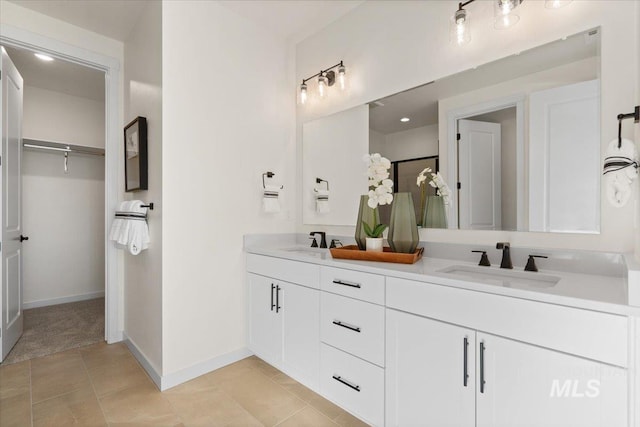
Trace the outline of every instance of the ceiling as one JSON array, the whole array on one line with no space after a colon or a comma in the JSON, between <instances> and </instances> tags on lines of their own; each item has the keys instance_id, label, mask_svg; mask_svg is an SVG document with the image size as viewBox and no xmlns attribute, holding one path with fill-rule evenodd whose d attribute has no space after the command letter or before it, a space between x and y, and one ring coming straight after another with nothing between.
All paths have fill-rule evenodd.
<instances>
[{"instance_id":1,"label":"ceiling","mask_svg":"<svg viewBox=\"0 0 640 427\"><path fill-rule=\"evenodd\" d=\"M62 60L56 59L50 62L45 62L35 57L33 52L5 46L6 51L23 78L25 85L64 93L69 95L92 99L101 102L105 101L105 76L104 72Z\"/></svg>"},{"instance_id":2,"label":"ceiling","mask_svg":"<svg viewBox=\"0 0 640 427\"><path fill-rule=\"evenodd\" d=\"M146 5L147 0L7 0L15 4L88 30L121 41L125 41L138 20Z\"/></svg>"},{"instance_id":3,"label":"ceiling","mask_svg":"<svg viewBox=\"0 0 640 427\"><path fill-rule=\"evenodd\" d=\"M387 134L438 123L438 100L466 93L476 89L493 85L527 75L599 55L599 32L594 35L579 34L471 69L370 103L370 128L380 133ZM402 117L411 118L408 123L399 122Z\"/></svg>"}]
</instances>

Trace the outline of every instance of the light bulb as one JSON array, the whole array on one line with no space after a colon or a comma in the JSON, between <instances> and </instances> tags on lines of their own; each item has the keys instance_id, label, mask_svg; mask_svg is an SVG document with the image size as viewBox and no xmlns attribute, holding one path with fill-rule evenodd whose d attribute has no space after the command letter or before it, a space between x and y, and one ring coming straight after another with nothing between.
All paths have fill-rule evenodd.
<instances>
[{"instance_id":1,"label":"light bulb","mask_svg":"<svg viewBox=\"0 0 640 427\"><path fill-rule=\"evenodd\" d=\"M519 20L519 15L513 12L516 7L523 1L521 0L498 0L494 2L494 28L499 29L505 29L510 27L516 24Z\"/></svg>"},{"instance_id":2,"label":"light bulb","mask_svg":"<svg viewBox=\"0 0 640 427\"><path fill-rule=\"evenodd\" d=\"M338 83L341 90L345 90L346 86L346 68L342 65L341 64L338 68Z\"/></svg>"},{"instance_id":3,"label":"light bulb","mask_svg":"<svg viewBox=\"0 0 640 427\"><path fill-rule=\"evenodd\" d=\"M328 79L322 72L318 78L318 93L320 97L320 98L324 98L327 93Z\"/></svg>"},{"instance_id":4,"label":"light bulb","mask_svg":"<svg viewBox=\"0 0 640 427\"><path fill-rule=\"evenodd\" d=\"M545 8L552 9L558 9L563 7L569 4L573 0L545 0Z\"/></svg>"},{"instance_id":5,"label":"light bulb","mask_svg":"<svg viewBox=\"0 0 640 427\"><path fill-rule=\"evenodd\" d=\"M450 21L450 41L458 45L461 45L469 43L471 39L470 28L470 16L469 12L463 9L459 9L461 10L456 11L454 15Z\"/></svg>"},{"instance_id":6,"label":"light bulb","mask_svg":"<svg viewBox=\"0 0 640 427\"><path fill-rule=\"evenodd\" d=\"M307 99L307 85L303 82L300 87L300 96L299 101L300 99L300 104L304 105L306 103Z\"/></svg>"}]
</instances>

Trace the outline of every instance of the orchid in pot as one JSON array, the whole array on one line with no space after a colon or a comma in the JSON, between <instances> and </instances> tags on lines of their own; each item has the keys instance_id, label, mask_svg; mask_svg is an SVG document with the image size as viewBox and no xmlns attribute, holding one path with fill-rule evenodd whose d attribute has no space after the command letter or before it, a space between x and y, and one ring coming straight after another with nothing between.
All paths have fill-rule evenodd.
<instances>
[{"instance_id":1,"label":"orchid in pot","mask_svg":"<svg viewBox=\"0 0 640 427\"><path fill-rule=\"evenodd\" d=\"M421 188L421 224L423 228L447 228L446 213L446 208L449 206L451 198L451 190L440 173L441 172L433 173L430 168L426 168L417 176L417 186ZM427 182L432 187L436 189L436 196L426 196L426 186Z\"/></svg>"},{"instance_id":2,"label":"orchid in pot","mask_svg":"<svg viewBox=\"0 0 640 427\"><path fill-rule=\"evenodd\" d=\"M365 248L370 251L383 251L383 240L382 235L387 225L379 223L378 206L390 204L393 200L393 182L389 177L389 170L391 163L387 158L383 157L378 153L373 154L366 154L363 159L367 165L367 173L369 190L368 194L362 197L360 209L358 216L358 222L356 230L356 238L358 245L361 249ZM362 245L361 232L364 231L366 244ZM366 198L366 206L362 205Z\"/></svg>"}]
</instances>

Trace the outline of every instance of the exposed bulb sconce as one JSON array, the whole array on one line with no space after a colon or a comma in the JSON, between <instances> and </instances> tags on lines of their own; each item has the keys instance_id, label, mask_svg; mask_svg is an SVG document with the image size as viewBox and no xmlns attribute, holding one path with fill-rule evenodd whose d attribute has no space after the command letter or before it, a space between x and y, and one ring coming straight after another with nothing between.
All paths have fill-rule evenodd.
<instances>
[{"instance_id":1,"label":"exposed bulb sconce","mask_svg":"<svg viewBox=\"0 0 640 427\"><path fill-rule=\"evenodd\" d=\"M524 0L498 0L494 2L494 28L499 29L506 29L516 24L520 19L519 15L513 12Z\"/></svg>"},{"instance_id":2,"label":"exposed bulb sconce","mask_svg":"<svg viewBox=\"0 0 640 427\"><path fill-rule=\"evenodd\" d=\"M468 0L468 1L459 3L459 7L450 21L450 41L460 46L469 43L471 39L470 14L464 7L476 0Z\"/></svg>"},{"instance_id":3,"label":"exposed bulb sconce","mask_svg":"<svg viewBox=\"0 0 640 427\"><path fill-rule=\"evenodd\" d=\"M338 86L341 90L345 90L347 85L346 76L346 68L341 60L339 63L321 71L313 76L303 79L299 89L299 101L303 106L308 100L308 87L307 82L317 77L317 85L318 95L321 100L328 96L329 88L338 82ZM337 73L333 70L337 68Z\"/></svg>"},{"instance_id":4,"label":"exposed bulb sconce","mask_svg":"<svg viewBox=\"0 0 640 427\"><path fill-rule=\"evenodd\" d=\"M545 8L552 9L558 9L563 7L569 4L573 0L545 0Z\"/></svg>"}]
</instances>

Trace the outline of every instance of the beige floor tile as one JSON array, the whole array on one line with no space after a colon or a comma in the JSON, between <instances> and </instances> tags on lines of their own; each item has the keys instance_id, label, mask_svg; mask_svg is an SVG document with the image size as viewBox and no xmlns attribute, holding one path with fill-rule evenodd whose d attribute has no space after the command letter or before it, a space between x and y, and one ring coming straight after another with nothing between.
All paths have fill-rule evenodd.
<instances>
[{"instance_id":1,"label":"beige floor tile","mask_svg":"<svg viewBox=\"0 0 640 427\"><path fill-rule=\"evenodd\" d=\"M100 366L112 362L119 357L133 357L124 343L108 344L104 342L81 348L79 350L88 369Z\"/></svg>"},{"instance_id":2,"label":"beige floor tile","mask_svg":"<svg viewBox=\"0 0 640 427\"><path fill-rule=\"evenodd\" d=\"M142 385L151 385L152 382L142 368L131 354L127 353L128 354L118 355L99 363L91 363L92 368L88 368L88 372L94 387L97 396L101 397L130 387Z\"/></svg>"},{"instance_id":3,"label":"beige floor tile","mask_svg":"<svg viewBox=\"0 0 640 427\"><path fill-rule=\"evenodd\" d=\"M305 402L309 402L314 399L321 396L314 392L310 389L299 383L290 377L280 371L279 373L272 377L271 379L283 387L290 392L294 394Z\"/></svg>"},{"instance_id":4,"label":"beige floor tile","mask_svg":"<svg viewBox=\"0 0 640 427\"><path fill-rule=\"evenodd\" d=\"M347 412L343 411L339 416L334 419L335 422L342 427L365 427L370 426Z\"/></svg>"},{"instance_id":5,"label":"beige floor tile","mask_svg":"<svg viewBox=\"0 0 640 427\"><path fill-rule=\"evenodd\" d=\"M91 386L88 382L85 387L64 395L49 399L33 405L33 426L62 426L71 425L94 426L107 426L106 422L99 404Z\"/></svg>"},{"instance_id":6,"label":"beige floor tile","mask_svg":"<svg viewBox=\"0 0 640 427\"><path fill-rule=\"evenodd\" d=\"M31 402L29 392L24 393L1 399L0 400L0 426L5 427L22 427L31 425Z\"/></svg>"},{"instance_id":7,"label":"beige floor tile","mask_svg":"<svg viewBox=\"0 0 640 427\"><path fill-rule=\"evenodd\" d=\"M31 372L32 394L33 404L50 398L71 392L86 386L89 380L85 367L79 352L76 349L71 351L63 352L48 356L31 360Z\"/></svg>"},{"instance_id":8,"label":"beige floor tile","mask_svg":"<svg viewBox=\"0 0 640 427\"><path fill-rule=\"evenodd\" d=\"M257 371L255 362L251 361L247 358L216 370L207 374L202 377L214 385L219 385L229 381L233 381L240 376L246 374Z\"/></svg>"},{"instance_id":9,"label":"beige floor tile","mask_svg":"<svg viewBox=\"0 0 640 427\"><path fill-rule=\"evenodd\" d=\"M312 392L315 396L307 402L312 406L331 419L334 420L340 415L344 413L344 410L318 394Z\"/></svg>"},{"instance_id":10,"label":"beige floor tile","mask_svg":"<svg viewBox=\"0 0 640 427\"><path fill-rule=\"evenodd\" d=\"M0 399L6 398L29 392L30 388L30 361L26 361L0 367Z\"/></svg>"},{"instance_id":11,"label":"beige floor tile","mask_svg":"<svg viewBox=\"0 0 640 427\"><path fill-rule=\"evenodd\" d=\"M304 402L274 382L257 370L252 370L237 376L234 380L225 381L220 386L221 389L229 394L252 415L266 426L273 426L284 420L305 406Z\"/></svg>"},{"instance_id":12,"label":"beige floor tile","mask_svg":"<svg viewBox=\"0 0 640 427\"><path fill-rule=\"evenodd\" d=\"M321 413L312 407L307 406L297 413L280 424L278 424L278 427L335 427L338 425Z\"/></svg>"},{"instance_id":13,"label":"beige floor tile","mask_svg":"<svg viewBox=\"0 0 640 427\"><path fill-rule=\"evenodd\" d=\"M192 381L165 392L164 395L171 404L175 412L187 426L208 426L212 427L229 426L254 426L259 427L263 425L232 398L224 392L208 385L204 382L196 382Z\"/></svg>"},{"instance_id":14,"label":"beige floor tile","mask_svg":"<svg viewBox=\"0 0 640 427\"><path fill-rule=\"evenodd\" d=\"M255 356L251 356L241 361L245 363L257 369L265 375L271 378L281 373L282 372L267 363L261 359Z\"/></svg>"},{"instance_id":15,"label":"beige floor tile","mask_svg":"<svg viewBox=\"0 0 640 427\"><path fill-rule=\"evenodd\" d=\"M142 385L138 385L121 390L110 394L99 399L101 405L104 411L107 422L111 425L116 424L166 426L173 426L180 425L181 422L174 412L169 402L157 388L153 384L150 383Z\"/></svg>"}]
</instances>

